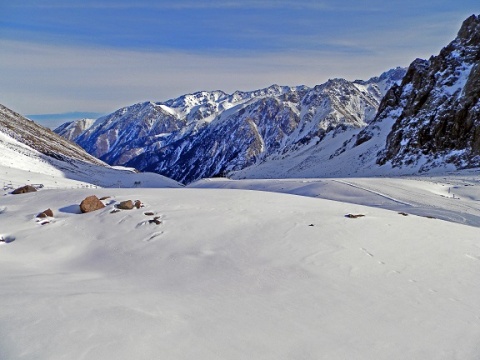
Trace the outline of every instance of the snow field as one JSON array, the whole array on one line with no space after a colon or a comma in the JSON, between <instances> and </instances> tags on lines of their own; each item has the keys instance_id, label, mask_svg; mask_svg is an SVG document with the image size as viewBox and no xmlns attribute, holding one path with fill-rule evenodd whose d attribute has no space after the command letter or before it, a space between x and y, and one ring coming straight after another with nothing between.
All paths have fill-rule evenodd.
<instances>
[{"instance_id":1,"label":"snow field","mask_svg":"<svg viewBox=\"0 0 480 360\"><path fill-rule=\"evenodd\" d=\"M480 316L477 305L479 297L480 248L477 228L365 206L297 196L245 190L199 189L80 189L76 190L42 190L36 193L4 196L1 200L0 233L16 238L10 243L0 243L0 359L89 359L104 358L127 359L293 359L383 359L477 359L479 354ZM92 192L99 196L110 196L107 207L94 213L78 214L77 204ZM140 199L146 207L111 214L115 201ZM43 227L33 219L36 214L49 206L56 216ZM144 212L153 212L163 222L159 225L150 224ZM345 218L346 213L367 215L357 219Z\"/></svg>"}]
</instances>

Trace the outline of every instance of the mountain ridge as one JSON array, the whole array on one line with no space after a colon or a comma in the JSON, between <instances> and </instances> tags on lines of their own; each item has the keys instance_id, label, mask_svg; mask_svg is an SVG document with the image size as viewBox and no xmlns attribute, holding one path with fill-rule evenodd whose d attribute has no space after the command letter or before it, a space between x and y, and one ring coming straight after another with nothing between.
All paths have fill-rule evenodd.
<instances>
[{"instance_id":1,"label":"mountain ridge","mask_svg":"<svg viewBox=\"0 0 480 360\"><path fill-rule=\"evenodd\" d=\"M352 82L344 79L333 79L312 88L301 86L296 87L273 85L267 88L248 92L239 91L229 94L222 91L202 91L161 102L145 102L122 108L111 114L98 119L88 128L78 129L82 124L76 123L56 129L56 132L75 141L92 154L109 163L135 167L141 170L154 171L186 183L202 177L216 176L245 168L271 155L281 155L312 142L319 142L329 131L341 131L349 127L363 127L373 119L380 100L387 89L401 78L406 70L397 68L366 81L357 80Z\"/></svg>"}]
</instances>

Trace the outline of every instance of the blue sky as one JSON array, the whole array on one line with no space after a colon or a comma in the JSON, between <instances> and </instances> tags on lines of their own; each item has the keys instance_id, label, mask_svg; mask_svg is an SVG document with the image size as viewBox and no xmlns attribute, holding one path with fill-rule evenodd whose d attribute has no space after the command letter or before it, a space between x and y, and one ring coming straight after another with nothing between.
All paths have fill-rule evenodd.
<instances>
[{"instance_id":1,"label":"blue sky","mask_svg":"<svg viewBox=\"0 0 480 360\"><path fill-rule=\"evenodd\" d=\"M336 1L274 0L256 1L247 0L147 1L106 1L0 0L0 103L24 114L47 114L77 111L107 113L126 105L145 100L160 101L198 90L251 90L277 83L283 85L315 85L334 77L367 79L395 66L406 66L416 57L429 58L454 38L463 20L472 14L479 12L478 0L442 1L402 1L352 0Z\"/></svg>"}]
</instances>

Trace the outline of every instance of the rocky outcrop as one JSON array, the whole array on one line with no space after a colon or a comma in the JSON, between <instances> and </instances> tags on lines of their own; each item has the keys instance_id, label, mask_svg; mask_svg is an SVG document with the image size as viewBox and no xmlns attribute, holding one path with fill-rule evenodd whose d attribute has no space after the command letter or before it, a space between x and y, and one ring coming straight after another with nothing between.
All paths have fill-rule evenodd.
<instances>
[{"instance_id":1,"label":"rocky outcrop","mask_svg":"<svg viewBox=\"0 0 480 360\"><path fill-rule=\"evenodd\" d=\"M441 50L440 54L427 60L416 59L410 66L400 86L392 87L380 104L378 115L372 124L378 124L389 118L394 120L393 126L387 137L385 149L378 156L378 164L383 165L389 163L395 167L409 166L418 167L421 172L449 163L459 168L480 166L480 16L471 15L463 24L455 40ZM368 140L369 132L364 132L356 138L358 144Z\"/></svg>"},{"instance_id":2,"label":"rocky outcrop","mask_svg":"<svg viewBox=\"0 0 480 360\"><path fill-rule=\"evenodd\" d=\"M105 206L102 201L99 200L95 195L91 195L86 198L82 201L80 205L80 209L82 213L87 213L101 209L105 207Z\"/></svg>"}]
</instances>

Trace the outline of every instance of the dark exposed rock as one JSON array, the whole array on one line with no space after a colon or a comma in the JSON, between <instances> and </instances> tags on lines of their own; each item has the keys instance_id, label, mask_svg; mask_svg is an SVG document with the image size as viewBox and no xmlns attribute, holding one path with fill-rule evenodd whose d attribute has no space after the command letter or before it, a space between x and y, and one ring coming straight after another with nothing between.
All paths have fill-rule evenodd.
<instances>
[{"instance_id":1,"label":"dark exposed rock","mask_svg":"<svg viewBox=\"0 0 480 360\"><path fill-rule=\"evenodd\" d=\"M105 206L95 195L91 195L86 198L82 201L80 205L80 209L82 213L86 213L98 210L105 207Z\"/></svg>"},{"instance_id":2,"label":"dark exposed rock","mask_svg":"<svg viewBox=\"0 0 480 360\"><path fill-rule=\"evenodd\" d=\"M363 214L348 214L346 215L345 216L345 217L350 218L358 218L366 216Z\"/></svg>"},{"instance_id":3,"label":"dark exposed rock","mask_svg":"<svg viewBox=\"0 0 480 360\"><path fill-rule=\"evenodd\" d=\"M140 209L142 207L144 207L143 203L139 200L135 200L134 204L135 208Z\"/></svg>"},{"instance_id":4,"label":"dark exposed rock","mask_svg":"<svg viewBox=\"0 0 480 360\"><path fill-rule=\"evenodd\" d=\"M154 212L145 212L144 215L149 216L153 216L154 214Z\"/></svg>"},{"instance_id":5,"label":"dark exposed rock","mask_svg":"<svg viewBox=\"0 0 480 360\"><path fill-rule=\"evenodd\" d=\"M12 194L21 194L25 193L36 192L37 190L36 188L30 185L25 185L25 186L18 188L13 191L12 190Z\"/></svg>"},{"instance_id":6,"label":"dark exposed rock","mask_svg":"<svg viewBox=\"0 0 480 360\"><path fill-rule=\"evenodd\" d=\"M161 221L159 216L158 216L156 217L155 217L151 220L149 220L149 223L152 224L160 225L163 222Z\"/></svg>"},{"instance_id":7,"label":"dark exposed rock","mask_svg":"<svg viewBox=\"0 0 480 360\"><path fill-rule=\"evenodd\" d=\"M374 123L391 116L395 119L392 129L387 138L385 150L380 153L377 162L382 165L388 162L395 166L423 164L420 171L446 163L451 163L459 168L480 166L480 16L471 15L463 24L455 40L441 50L440 54L427 60L416 59L410 66L400 86L392 87L380 104L379 110ZM356 139L360 143L366 136Z\"/></svg>"},{"instance_id":8,"label":"dark exposed rock","mask_svg":"<svg viewBox=\"0 0 480 360\"><path fill-rule=\"evenodd\" d=\"M54 216L53 212L50 208L46 210L45 210L37 215L36 217L39 218L53 217Z\"/></svg>"},{"instance_id":9,"label":"dark exposed rock","mask_svg":"<svg viewBox=\"0 0 480 360\"><path fill-rule=\"evenodd\" d=\"M134 208L134 204L132 200L126 200L128 201L123 201L116 205L117 210L118 209L125 210L130 210Z\"/></svg>"},{"instance_id":10,"label":"dark exposed rock","mask_svg":"<svg viewBox=\"0 0 480 360\"><path fill-rule=\"evenodd\" d=\"M106 200L110 198L110 196L105 196L103 197L102 197L98 200Z\"/></svg>"}]
</instances>

